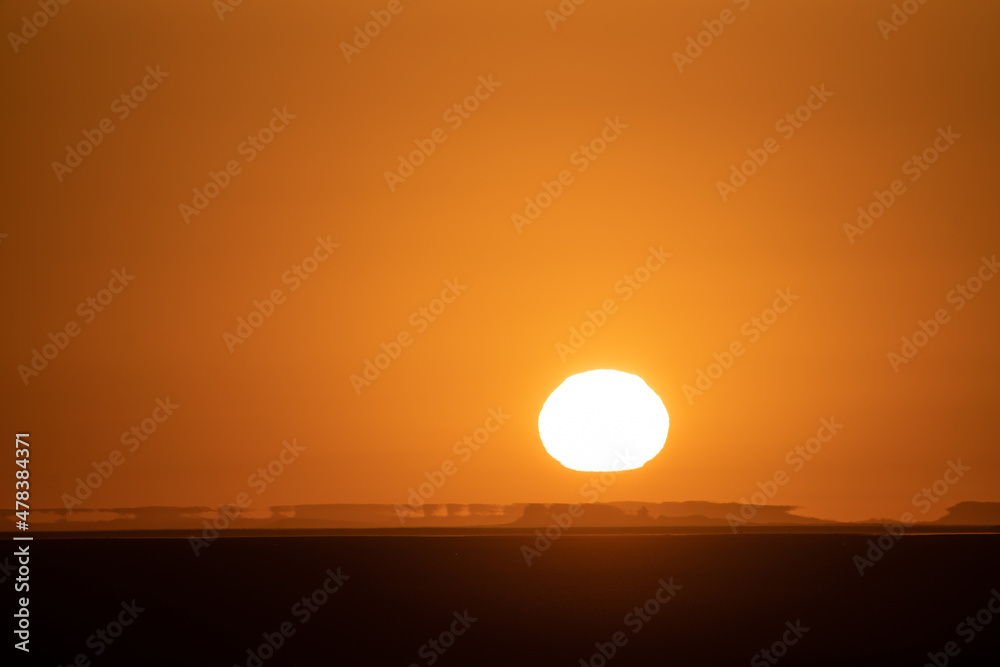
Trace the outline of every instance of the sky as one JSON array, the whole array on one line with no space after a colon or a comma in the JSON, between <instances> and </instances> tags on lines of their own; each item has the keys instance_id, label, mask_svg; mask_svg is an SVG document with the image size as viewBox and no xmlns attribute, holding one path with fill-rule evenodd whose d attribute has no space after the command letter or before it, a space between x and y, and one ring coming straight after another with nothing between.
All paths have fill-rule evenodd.
<instances>
[{"instance_id":1,"label":"sky","mask_svg":"<svg viewBox=\"0 0 1000 667\"><path fill-rule=\"evenodd\" d=\"M824 519L895 518L908 511L933 520L955 502L998 500L997 420L1000 300L997 180L999 5L983 2L928 3L894 17L891 2L562 2L474 3L417 1L317 3L130 2L70 3L30 24L40 5L20 0L3 3L0 78L7 101L0 150L4 179L0 261L7 323L2 354L3 429L31 435L32 507L109 507L217 505L248 491L267 504L405 503L412 488L446 474L428 501L453 503L582 502L592 474L567 470L545 452L536 429L541 404L567 376L607 367L639 375L660 396L670 415L670 433L659 457L601 487L600 501L738 501L770 488L769 501ZM102 479L84 500L76 489L95 471Z\"/></svg>"}]
</instances>

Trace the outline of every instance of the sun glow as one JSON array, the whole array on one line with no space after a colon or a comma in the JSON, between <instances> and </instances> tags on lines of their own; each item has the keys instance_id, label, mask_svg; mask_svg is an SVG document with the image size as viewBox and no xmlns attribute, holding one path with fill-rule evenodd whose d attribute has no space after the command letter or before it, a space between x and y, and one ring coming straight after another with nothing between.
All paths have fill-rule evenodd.
<instances>
[{"instance_id":1,"label":"sun glow","mask_svg":"<svg viewBox=\"0 0 1000 667\"><path fill-rule=\"evenodd\" d=\"M661 400L640 377L619 371L602 369L584 372L567 378L546 400L539 415L539 434L548 453L565 467L580 471L618 471L640 468L660 452L666 439L669 426L669 417Z\"/></svg>"}]
</instances>

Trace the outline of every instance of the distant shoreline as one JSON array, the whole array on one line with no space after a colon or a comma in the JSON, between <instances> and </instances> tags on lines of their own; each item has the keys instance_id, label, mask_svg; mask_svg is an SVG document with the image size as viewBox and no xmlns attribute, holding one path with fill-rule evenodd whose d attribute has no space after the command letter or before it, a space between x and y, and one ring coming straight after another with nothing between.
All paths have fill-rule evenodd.
<instances>
[{"instance_id":1,"label":"distant shoreline","mask_svg":"<svg viewBox=\"0 0 1000 667\"><path fill-rule=\"evenodd\" d=\"M829 525L810 526L794 525L748 526L740 528L738 534L723 526L678 526L583 528L566 530L563 536L659 536L726 535L737 537L741 535L863 535L878 534L885 531L884 524ZM220 538L335 537L498 537L535 536L535 531L545 529L526 527L503 528L502 527L459 527L304 529L230 529L223 532ZM33 540L86 539L183 539L199 536L197 529L187 530L117 530L33 531ZM1000 526L917 525L906 530L905 536L983 535L1000 534ZM19 534L5 530L0 536L8 540Z\"/></svg>"}]
</instances>

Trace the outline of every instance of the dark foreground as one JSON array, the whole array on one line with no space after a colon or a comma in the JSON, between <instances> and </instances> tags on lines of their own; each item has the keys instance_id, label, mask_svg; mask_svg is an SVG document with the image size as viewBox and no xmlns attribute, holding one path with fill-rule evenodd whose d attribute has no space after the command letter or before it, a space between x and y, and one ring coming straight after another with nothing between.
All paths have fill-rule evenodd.
<instances>
[{"instance_id":1,"label":"dark foreground","mask_svg":"<svg viewBox=\"0 0 1000 667\"><path fill-rule=\"evenodd\" d=\"M871 535L659 535L563 536L528 566L520 549L535 536L507 536L221 538L195 557L187 539L37 539L31 543L31 653L28 661L11 649L13 624L9 612L4 633L14 665L217 665L221 666L418 665L595 665L935 665L970 665L1000 664L1000 615L987 608L1000 584L1000 535L921 535L904 537L860 576L852 557L868 552ZM9 609L15 573L2 584ZM1000 611L1000 593L992 607Z\"/></svg>"}]
</instances>

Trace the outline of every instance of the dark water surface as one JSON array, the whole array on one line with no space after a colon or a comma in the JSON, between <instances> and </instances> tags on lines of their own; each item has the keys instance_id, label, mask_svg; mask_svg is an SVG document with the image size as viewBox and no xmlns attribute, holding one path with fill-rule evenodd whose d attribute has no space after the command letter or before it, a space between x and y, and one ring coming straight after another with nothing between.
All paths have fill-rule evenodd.
<instances>
[{"instance_id":1,"label":"dark water surface","mask_svg":"<svg viewBox=\"0 0 1000 667\"><path fill-rule=\"evenodd\" d=\"M1000 614L982 612L1000 583L1000 535L922 535L902 537L861 577L852 558L868 551L869 535L656 535L564 536L527 566L520 549L534 537L508 536L221 538L196 557L186 539L37 539L31 543L32 661L24 664L69 665L81 654L93 665L443 665L611 665L923 665L955 641L948 665L1000 665ZM266 632L281 646L259 662L247 654L264 644ZM977 613L992 620L979 631L958 624ZM771 663L758 653L784 637L796 643L776 646ZM650 600L669 598L660 581L676 586L666 604ZM130 622L115 639L118 616ZM290 637L274 639L283 622ZM605 660L595 643L615 653ZM313 595L314 611L300 603ZM133 600L143 611L124 611ZM13 576L3 583L10 598Z\"/></svg>"}]
</instances>

